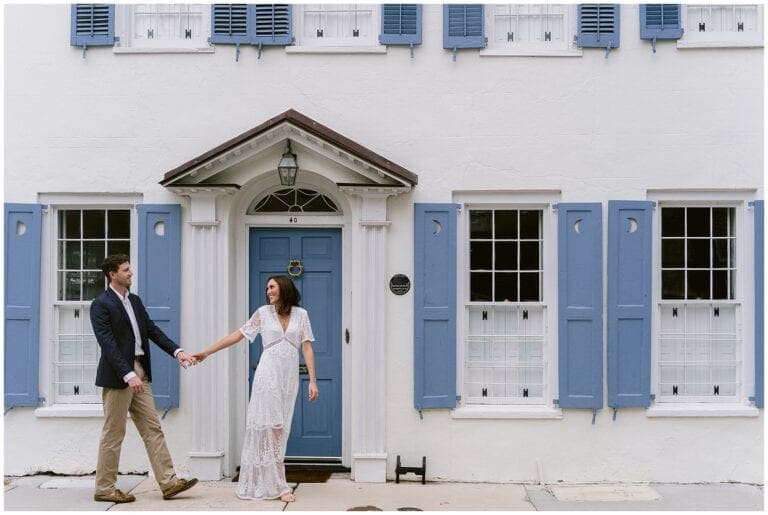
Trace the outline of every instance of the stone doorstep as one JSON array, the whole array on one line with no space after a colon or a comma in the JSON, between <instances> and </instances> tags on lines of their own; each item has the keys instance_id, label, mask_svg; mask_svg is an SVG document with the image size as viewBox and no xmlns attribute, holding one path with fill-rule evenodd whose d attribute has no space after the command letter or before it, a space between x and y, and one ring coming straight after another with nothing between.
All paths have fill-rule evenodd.
<instances>
[{"instance_id":1,"label":"stone doorstep","mask_svg":"<svg viewBox=\"0 0 768 515\"><path fill-rule=\"evenodd\" d=\"M608 502L613 501L650 501L662 499L661 495L648 485L611 484L594 484L592 485L571 485L549 486L548 488L558 501L565 502L579 501L586 502L604 501Z\"/></svg>"}]
</instances>

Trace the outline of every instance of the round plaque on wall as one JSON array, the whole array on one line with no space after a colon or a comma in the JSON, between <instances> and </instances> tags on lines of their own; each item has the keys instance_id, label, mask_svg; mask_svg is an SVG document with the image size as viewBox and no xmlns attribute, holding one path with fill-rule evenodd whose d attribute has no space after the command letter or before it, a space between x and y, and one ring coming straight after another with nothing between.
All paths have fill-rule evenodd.
<instances>
[{"instance_id":1,"label":"round plaque on wall","mask_svg":"<svg viewBox=\"0 0 768 515\"><path fill-rule=\"evenodd\" d=\"M403 295L407 293L410 289L410 279L406 275L402 274L396 274L390 279L389 286L391 291L396 295Z\"/></svg>"}]
</instances>

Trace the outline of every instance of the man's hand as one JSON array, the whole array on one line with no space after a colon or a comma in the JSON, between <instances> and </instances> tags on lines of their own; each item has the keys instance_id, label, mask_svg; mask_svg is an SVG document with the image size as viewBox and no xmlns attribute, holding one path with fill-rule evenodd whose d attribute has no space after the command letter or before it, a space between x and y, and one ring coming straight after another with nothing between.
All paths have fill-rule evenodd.
<instances>
[{"instance_id":1,"label":"man's hand","mask_svg":"<svg viewBox=\"0 0 768 515\"><path fill-rule=\"evenodd\" d=\"M177 354L176 358L179 363L182 367L186 369L190 364L193 365L197 364L198 361L197 358L189 354L184 351L182 351Z\"/></svg>"},{"instance_id":2,"label":"man's hand","mask_svg":"<svg viewBox=\"0 0 768 515\"><path fill-rule=\"evenodd\" d=\"M134 393L138 394L142 394L144 392L142 380L137 376L135 376L128 380L128 386L132 389Z\"/></svg>"}]
</instances>

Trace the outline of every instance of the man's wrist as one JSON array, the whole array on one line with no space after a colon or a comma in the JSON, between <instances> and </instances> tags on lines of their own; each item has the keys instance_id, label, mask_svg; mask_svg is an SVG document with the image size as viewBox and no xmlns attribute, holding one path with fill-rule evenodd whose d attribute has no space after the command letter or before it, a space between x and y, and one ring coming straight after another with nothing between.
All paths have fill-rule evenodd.
<instances>
[{"instance_id":1,"label":"man's wrist","mask_svg":"<svg viewBox=\"0 0 768 515\"><path fill-rule=\"evenodd\" d=\"M127 385L132 378L137 377L137 374L134 372L132 371L122 377L124 381Z\"/></svg>"},{"instance_id":2,"label":"man's wrist","mask_svg":"<svg viewBox=\"0 0 768 515\"><path fill-rule=\"evenodd\" d=\"M179 348L175 350L173 356L174 354L174 358L177 358L179 353L183 352L185 351L181 348Z\"/></svg>"}]
</instances>

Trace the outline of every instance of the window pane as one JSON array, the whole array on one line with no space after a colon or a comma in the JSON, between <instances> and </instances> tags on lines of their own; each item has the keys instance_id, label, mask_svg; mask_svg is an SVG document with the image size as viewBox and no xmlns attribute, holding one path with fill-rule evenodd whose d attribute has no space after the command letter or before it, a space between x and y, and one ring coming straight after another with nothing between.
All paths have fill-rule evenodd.
<instances>
[{"instance_id":1,"label":"window pane","mask_svg":"<svg viewBox=\"0 0 768 515\"><path fill-rule=\"evenodd\" d=\"M489 239L492 237L491 232L491 211L470 211L470 239Z\"/></svg>"},{"instance_id":2,"label":"window pane","mask_svg":"<svg viewBox=\"0 0 768 515\"><path fill-rule=\"evenodd\" d=\"M662 208L662 236L664 237L685 236L684 223L684 208Z\"/></svg>"},{"instance_id":3,"label":"window pane","mask_svg":"<svg viewBox=\"0 0 768 515\"><path fill-rule=\"evenodd\" d=\"M520 301L540 301L540 273L536 272L537 273L520 273Z\"/></svg>"},{"instance_id":4,"label":"window pane","mask_svg":"<svg viewBox=\"0 0 768 515\"><path fill-rule=\"evenodd\" d=\"M520 210L520 239L540 239L539 226L540 211L532 211Z\"/></svg>"},{"instance_id":5,"label":"window pane","mask_svg":"<svg viewBox=\"0 0 768 515\"><path fill-rule=\"evenodd\" d=\"M690 237L705 236L710 236L710 208L688 208L687 213L687 234Z\"/></svg>"},{"instance_id":6,"label":"window pane","mask_svg":"<svg viewBox=\"0 0 768 515\"><path fill-rule=\"evenodd\" d=\"M710 299L710 272L708 271L687 271L687 299Z\"/></svg>"},{"instance_id":7,"label":"window pane","mask_svg":"<svg viewBox=\"0 0 768 515\"><path fill-rule=\"evenodd\" d=\"M495 242L495 270L518 270L517 257L517 242Z\"/></svg>"},{"instance_id":8,"label":"window pane","mask_svg":"<svg viewBox=\"0 0 768 515\"><path fill-rule=\"evenodd\" d=\"M712 299L727 299L729 291L728 284L728 271L722 270L724 271L712 271Z\"/></svg>"},{"instance_id":9,"label":"window pane","mask_svg":"<svg viewBox=\"0 0 768 515\"><path fill-rule=\"evenodd\" d=\"M81 238L80 225L80 210L65 210L60 213L59 220L59 238Z\"/></svg>"},{"instance_id":10,"label":"window pane","mask_svg":"<svg viewBox=\"0 0 768 515\"><path fill-rule=\"evenodd\" d=\"M662 261L662 268L682 268L684 265L684 251L683 240L677 239L665 239L661 241Z\"/></svg>"},{"instance_id":11,"label":"window pane","mask_svg":"<svg viewBox=\"0 0 768 515\"><path fill-rule=\"evenodd\" d=\"M130 238L130 211L126 210L110 210L108 213L108 238Z\"/></svg>"},{"instance_id":12,"label":"window pane","mask_svg":"<svg viewBox=\"0 0 768 515\"><path fill-rule=\"evenodd\" d=\"M124 254L130 256L130 241L121 241L107 241L107 255L118 254ZM100 268L101 264L100 262L98 268Z\"/></svg>"},{"instance_id":13,"label":"window pane","mask_svg":"<svg viewBox=\"0 0 768 515\"><path fill-rule=\"evenodd\" d=\"M505 211L501 210L495 212L495 239L516 239L518 231L517 230L517 211Z\"/></svg>"},{"instance_id":14,"label":"window pane","mask_svg":"<svg viewBox=\"0 0 768 515\"><path fill-rule=\"evenodd\" d=\"M492 274L485 272L472 272L470 275L470 301L491 301L491 284Z\"/></svg>"},{"instance_id":15,"label":"window pane","mask_svg":"<svg viewBox=\"0 0 768 515\"><path fill-rule=\"evenodd\" d=\"M64 250L64 262L62 268L70 270L77 270L81 269L81 241L67 241L62 243Z\"/></svg>"},{"instance_id":16,"label":"window pane","mask_svg":"<svg viewBox=\"0 0 768 515\"><path fill-rule=\"evenodd\" d=\"M684 273L681 271L662 271L662 298L667 299L684 299Z\"/></svg>"},{"instance_id":17,"label":"window pane","mask_svg":"<svg viewBox=\"0 0 768 515\"><path fill-rule=\"evenodd\" d=\"M491 270L492 268L491 242L471 242L470 247L470 268L473 270Z\"/></svg>"},{"instance_id":18,"label":"window pane","mask_svg":"<svg viewBox=\"0 0 768 515\"><path fill-rule=\"evenodd\" d=\"M80 272L63 272L64 297L63 300L80 300L80 294L81 276Z\"/></svg>"},{"instance_id":19,"label":"window pane","mask_svg":"<svg viewBox=\"0 0 768 515\"><path fill-rule=\"evenodd\" d=\"M729 213L730 209L726 208L715 208L712 210L713 222L713 236L729 236Z\"/></svg>"},{"instance_id":20,"label":"window pane","mask_svg":"<svg viewBox=\"0 0 768 515\"><path fill-rule=\"evenodd\" d=\"M520 247L520 270L539 270L540 266L540 261L539 242L521 242Z\"/></svg>"},{"instance_id":21,"label":"window pane","mask_svg":"<svg viewBox=\"0 0 768 515\"><path fill-rule=\"evenodd\" d=\"M710 240L706 239L700 240L687 240L687 266L691 268L706 268L710 267Z\"/></svg>"},{"instance_id":22,"label":"window pane","mask_svg":"<svg viewBox=\"0 0 768 515\"><path fill-rule=\"evenodd\" d=\"M724 268L728 267L729 250L728 246L729 240L725 239L715 239L712 241L713 249L713 261L712 266L715 268Z\"/></svg>"},{"instance_id":23,"label":"window pane","mask_svg":"<svg viewBox=\"0 0 768 515\"><path fill-rule=\"evenodd\" d=\"M97 211L93 210L85 210L83 213L83 238L88 238L86 239L94 238L105 239L105 212L102 210Z\"/></svg>"},{"instance_id":24,"label":"window pane","mask_svg":"<svg viewBox=\"0 0 768 515\"><path fill-rule=\"evenodd\" d=\"M499 302L509 301L512 302L517 301L517 273L495 273L495 296L494 301Z\"/></svg>"},{"instance_id":25,"label":"window pane","mask_svg":"<svg viewBox=\"0 0 768 515\"><path fill-rule=\"evenodd\" d=\"M102 272L84 272L83 293L83 300L92 300L105 289L105 280Z\"/></svg>"},{"instance_id":26,"label":"window pane","mask_svg":"<svg viewBox=\"0 0 768 515\"><path fill-rule=\"evenodd\" d=\"M83 269L100 269L102 263L105 257L105 241L83 241L84 260Z\"/></svg>"}]
</instances>

